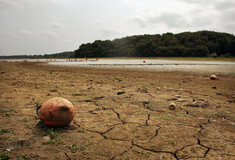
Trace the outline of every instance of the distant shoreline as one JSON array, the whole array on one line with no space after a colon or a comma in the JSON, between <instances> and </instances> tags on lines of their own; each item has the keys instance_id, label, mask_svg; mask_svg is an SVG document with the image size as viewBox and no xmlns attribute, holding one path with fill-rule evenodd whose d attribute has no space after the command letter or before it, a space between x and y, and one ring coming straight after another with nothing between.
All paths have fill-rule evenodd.
<instances>
[{"instance_id":1,"label":"distant shoreline","mask_svg":"<svg viewBox=\"0 0 235 160\"><path fill-rule=\"evenodd\" d=\"M99 59L128 59L126 60L132 59L147 60L145 59L154 60L171 60L188 61L222 61L231 62L235 62L235 57L215 57L217 58L211 57L96 57ZM21 61L26 60L26 61L33 60L37 61L38 60L46 60L44 61L51 60L69 60L67 59L75 60L75 59L79 60L83 60L86 58L0 58L0 61L4 61L4 60L8 61L13 60ZM92 58L87 57L89 61L89 59L95 60L97 58L95 57L90 57Z\"/></svg>"}]
</instances>

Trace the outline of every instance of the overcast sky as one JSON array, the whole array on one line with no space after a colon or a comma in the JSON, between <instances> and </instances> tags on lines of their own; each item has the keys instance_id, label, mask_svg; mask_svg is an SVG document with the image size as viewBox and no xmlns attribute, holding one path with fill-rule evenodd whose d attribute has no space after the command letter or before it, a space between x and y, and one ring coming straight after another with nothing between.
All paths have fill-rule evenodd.
<instances>
[{"instance_id":1,"label":"overcast sky","mask_svg":"<svg viewBox=\"0 0 235 160\"><path fill-rule=\"evenodd\" d=\"M160 34L168 32L177 33L188 31L213 30L211 31L227 32L235 35L235 0L0 0L0 55L14 55L25 54L29 55L42 54L49 54L67 51L72 51L78 48L83 43L92 42L96 40L102 40L120 38L127 36L145 34Z\"/></svg>"}]
</instances>

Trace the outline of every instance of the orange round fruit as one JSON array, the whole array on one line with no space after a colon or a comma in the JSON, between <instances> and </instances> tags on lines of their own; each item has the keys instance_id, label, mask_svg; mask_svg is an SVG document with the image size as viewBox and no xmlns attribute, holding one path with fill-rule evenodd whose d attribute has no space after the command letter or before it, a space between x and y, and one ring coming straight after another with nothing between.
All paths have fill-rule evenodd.
<instances>
[{"instance_id":1,"label":"orange round fruit","mask_svg":"<svg viewBox=\"0 0 235 160\"><path fill-rule=\"evenodd\" d=\"M38 114L40 119L45 125L50 126L65 126L69 124L73 120L75 111L73 106L71 102L66 99L60 97L56 97L51 99L50 99L43 103L42 107L39 110Z\"/></svg>"}]
</instances>

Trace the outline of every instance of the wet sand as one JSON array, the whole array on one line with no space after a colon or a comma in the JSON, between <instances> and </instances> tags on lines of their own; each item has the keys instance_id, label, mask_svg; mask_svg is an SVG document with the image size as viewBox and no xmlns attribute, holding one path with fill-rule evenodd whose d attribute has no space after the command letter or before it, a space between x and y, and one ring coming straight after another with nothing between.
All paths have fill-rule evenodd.
<instances>
[{"instance_id":1,"label":"wet sand","mask_svg":"<svg viewBox=\"0 0 235 160\"><path fill-rule=\"evenodd\" d=\"M235 134L235 111L234 107L235 97L235 74L219 74L219 80L210 80L208 72L162 71L148 71L112 68L75 67L51 66L36 63L14 62L0 62L0 125L1 129L0 136L0 155L8 148L11 159L19 159L23 157L34 159L138 159L205 159L213 160L218 159L234 159ZM69 127L57 128L49 128L40 124L35 111L36 104L40 104L53 97L63 97L71 101L76 111L75 118ZM169 108L171 103L175 103L175 108Z\"/></svg>"}]
</instances>

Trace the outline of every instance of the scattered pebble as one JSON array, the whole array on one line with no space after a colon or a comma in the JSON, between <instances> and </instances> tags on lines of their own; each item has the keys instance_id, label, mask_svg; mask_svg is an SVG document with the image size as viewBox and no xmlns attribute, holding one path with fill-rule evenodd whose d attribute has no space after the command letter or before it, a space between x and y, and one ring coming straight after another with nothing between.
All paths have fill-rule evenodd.
<instances>
[{"instance_id":1,"label":"scattered pebble","mask_svg":"<svg viewBox=\"0 0 235 160\"><path fill-rule=\"evenodd\" d=\"M177 102L185 102L187 100L185 99L177 99Z\"/></svg>"},{"instance_id":2,"label":"scattered pebble","mask_svg":"<svg viewBox=\"0 0 235 160\"><path fill-rule=\"evenodd\" d=\"M215 75L210 75L210 79L213 80L218 80L218 77Z\"/></svg>"},{"instance_id":3,"label":"scattered pebble","mask_svg":"<svg viewBox=\"0 0 235 160\"><path fill-rule=\"evenodd\" d=\"M198 107L205 108L210 106L211 105L207 102L193 102L193 103L185 105L185 106L192 107Z\"/></svg>"},{"instance_id":4,"label":"scattered pebble","mask_svg":"<svg viewBox=\"0 0 235 160\"><path fill-rule=\"evenodd\" d=\"M175 97L180 98L182 96L178 95L175 95Z\"/></svg>"},{"instance_id":5,"label":"scattered pebble","mask_svg":"<svg viewBox=\"0 0 235 160\"><path fill-rule=\"evenodd\" d=\"M44 144L45 143L48 142L50 140L50 136L44 136L42 140Z\"/></svg>"},{"instance_id":6,"label":"scattered pebble","mask_svg":"<svg viewBox=\"0 0 235 160\"><path fill-rule=\"evenodd\" d=\"M170 111L171 110L175 110L176 108L176 104L175 103L171 103L169 106Z\"/></svg>"}]
</instances>

